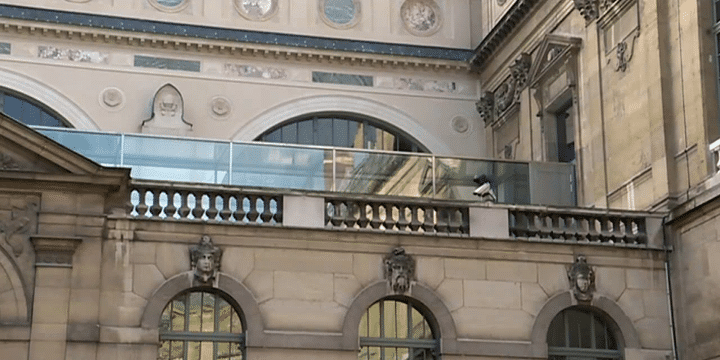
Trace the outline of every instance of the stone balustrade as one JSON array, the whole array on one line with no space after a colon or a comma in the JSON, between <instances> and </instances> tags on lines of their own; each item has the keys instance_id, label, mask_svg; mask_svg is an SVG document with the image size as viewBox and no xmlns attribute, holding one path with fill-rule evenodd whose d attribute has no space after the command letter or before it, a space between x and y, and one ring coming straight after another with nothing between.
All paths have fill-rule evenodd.
<instances>
[{"instance_id":1,"label":"stone balustrade","mask_svg":"<svg viewBox=\"0 0 720 360\"><path fill-rule=\"evenodd\" d=\"M183 185L172 183L134 182L131 190L129 207L131 216L165 219L170 220L190 220L233 223L268 224L282 224L283 195L244 189L218 187Z\"/></svg>"},{"instance_id":2,"label":"stone balustrade","mask_svg":"<svg viewBox=\"0 0 720 360\"><path fill-rule=\"evenodd\" d=\"M363 229L432 234L452 234L461 235L469 233L469 203L457 204L435 201L421 201L409 199L393 200L341 197L325 197L325 225L334 228Z\"/></svg>"},{"instance_id":3,"label":"stone balustrade","mask_svg":"<svg viewBox=\"0 0 720 360\"><path fill-rule=\"evenodd\" d=\"M510 209L509 216L510 236L514 238L546 239L567 242L583 242L622 245L640 245L644 246L648 244L649 234L645 216L634 213L593 211L582 209L576 211L543 209Z\"/></svg>"},{"instance_id":4,"label":"stone balustrade","mask_svg":"<svg viewBox=\"0 0 720 360\"><path fill-rule=\"evenodd\" d=\"M382 196L375 196L263 189L133 180L127 209L130 217L178 221L191 221L242 224L280 225L284 227L402 233L438 236L457 236L490 239L541 241L611 246L663 247L661 215L646 212L508 205Z\"/></svg>"}]
</instances>

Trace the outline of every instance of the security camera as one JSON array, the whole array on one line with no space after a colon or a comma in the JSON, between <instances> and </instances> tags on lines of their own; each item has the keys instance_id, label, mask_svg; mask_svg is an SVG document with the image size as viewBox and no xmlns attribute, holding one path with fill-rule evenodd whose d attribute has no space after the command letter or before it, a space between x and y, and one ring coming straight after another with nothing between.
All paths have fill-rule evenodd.
<instances>
[{"instance_id":1,"label":"security camera","mask_svg":"<svg viewBox=\"0 0 720 360\"><path fill-rule=\"evenodd\" d=\"M497 198L494 193L490 179L484 175L480 175L473 180L480 186L473 191L473 194L480 197L481 201L488 202L496 202Z\"/></svg>"}]
</instances>

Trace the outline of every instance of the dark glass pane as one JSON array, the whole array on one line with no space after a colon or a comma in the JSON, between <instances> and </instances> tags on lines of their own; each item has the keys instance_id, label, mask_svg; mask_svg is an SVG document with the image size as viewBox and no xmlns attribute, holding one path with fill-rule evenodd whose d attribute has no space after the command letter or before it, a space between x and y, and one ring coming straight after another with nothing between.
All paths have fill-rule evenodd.
<instances>
[{"instance_id":1,"label":"dark glass pane","mask_svg":"<svg viewBox=\"0 0 720 360\"><path fill-rule=\"evenodd\" d=\"M298 123L298 144L309 145L314 145L313 137L314 133L313 128L313 120L306 120Z\"/></svg>"},{"instance_id":2,"label":"dark glass pane","mask_svg":"<svg viewBox=\"0 0 720 360\"><path fill-rule=\"evenodd\" d=\"M333 142L332 136L333 130L332 123L332 119L324 118L316 118L315 139L315 144L325 146L332 146Z\"/></svg>"},{"instance_id":3,"label":"dark glass pane","mask_svg":"<svg viewBox=\"0 0 720 360\"><path fill-rule=\"evenodd\" d=\"M179 299L173 300L172 305L172 312L171 316L172 326L172 331L184 331L185 329L185 296L183 296Z\"/></svg>"},{"instance_id":4,"label":"dark glass pane","mask_svg":"<svg viewBox=\"0 0 720 360\"><path fill-rule=\"evenodd\" d=\"M562 347L566 346L565 341L565 335L566 331L565 328L564 317L562 313L553 319L549 327L548 334L548 339L547 341L549 346L553 346Z\"/></svg>"},{"instance_id":5,"label":"dark glass pane","mask_svg":"<svg viewBox=\"0 0 720 360\"><path fill-rule=\"evenodd\" d=\"M351 147L350 141L348 137L348 120L340 119L333 119L333 146L344 147Z\"/></svg>"},{"instance_id":6,"label":"dark glass pane","mask_svg":"<svg viewBox=\"0 0 720 360\"><path fill-rule=\"evenodd\" d=\"M578 330L579 335L580 347L583 348L592 348L592 340L593 334L591 326L592 317L590 313L583 313L581 312L577 314L581 322L578 324L579 332Z\"/></svg>"},{"instance_id":7,"label":"dark glass pane","mask_svg":"<svg viewBox=\"0 0 720 360\"><path fill-rule=\"evenodd\" d=\"M297 129L297 125L296 123L292 123L285 126L281 128L282 132L282 143L295 144L297 143L298 138Z\"/></svg>"},{"instance_id":8,"label":"dark glass pane","mask_svg":"<svg viewBox=\"0 0 720 360\"><path fill-rule=\"evenodd\" d=\"M274 142L278 143L281 142L281 129L277 129L269 134L267 134L263 140L263 141L270 142Z\"/></svg>"},{"instance_id":9,"label":"dark glass pane","mask_svg":"<svg viewBox=\"0 0 720 360\"><path fill-rule=\"evenodd\" d=\"M42 111L41 126L61 127L65 127L65 126L60 120L46 112Z\"/></svg>"},{"instance_id":10,"label":"dark glass pane","mask_svg":"<svg viewBox=\"0 0 720 360\"><path fill-rule=\"evenodd\" d=\"M392 151L397 149L396 139L395 135L390 133L391 132L383 131L383 150Z\"/></svg>"},{"instance_id":11,"label":"dark glass pane","mask_svg":"<svg viewBox=\"0 0 720 360\"><path fill-rule=\"evenodd\" d=\"M716 0L714 5L715 9L715 23L720 22L720 1Z\"/></svg>"},{"instance_id":12,"label":"dark glass pane","mask_svg":"<svg viewBox=\"0 0 720 360\"><path fill-rule=\"evenodd\" d=\"M188 331L195 332L200 332L201 330L202 299L202 293L198 292L194 292L189 294L188 306L187 310L189 314L188 321Z\"/></svg>"},{"instance_id":13,"label":"dark glass pane","mask_svg":"<svg viewBox=\"0 0 720 360\"><path fill-rule=\"evenodd\" d=\"M30 125L42 125L42 110L38 107L26 101L23 105L23 123Z\"/></svg>"},{"instance_id":14,"label":"dark glass pane","mask_svg":"<svg viewBox=\"0 0 720 360\"><path fill-rule=\"evenodd\" d=\"M379 130L373 125L367 124L364 130L364 148L369 149L378 149L378 134Z\"/></svg>"},{"instance_id":15,"label":"dark glass pane","mask_svg":"<svg viewBox=\"0 0 720 360\"><path fill-rule=\"evenodd\" d=\"M207 293L203 293L202 302L202 332L215 332L215 295Z\"/></svg>"},{"instance_id":16,"label":"dark glass pane","mask_svg":"<svg viewBox=\"0 0 720 360\"><path fill-rule=\"evenodd\" d=\"M22 115L23 101L11 95L6 94L5 97L3 110L5 114L18 121L23 122Z\"/></svg>"},{"instance_id":17,"label":"dark glass pane","mask_svg":"<svg viewBox=\"0 0 720 360\"><path fill-rule=\"evenodd\" d=\"M580 347L580 335L579 337L581 319L578 311L570 310L565 313L566 321L568 325L568 329L569 347Z\"/></svg>"},{"instance_id":18,"label":"dark glass pane","mask_svg":"<svg viewBox=\"0 0 720 360\"><path fill-rule=\"evenodd\" d=\"M231 306L223 299L219 298L218 301L218 312L217 316L218 326L217 332L231 333L231 319L233 310Z\"/></svg>"},{"instance_id":19,"label":"dark glass pane","mask_svg":"<svg viewBox=\"0 0 720 360\"><path fill-rule=\"evenodd\" d=\"M607 349L607 342L606 340L607 336L606 334L607 330L605 325L597 316L593 316L594 327L595 333L595 348L600 349Z\"/></svg>"}]
</instances>

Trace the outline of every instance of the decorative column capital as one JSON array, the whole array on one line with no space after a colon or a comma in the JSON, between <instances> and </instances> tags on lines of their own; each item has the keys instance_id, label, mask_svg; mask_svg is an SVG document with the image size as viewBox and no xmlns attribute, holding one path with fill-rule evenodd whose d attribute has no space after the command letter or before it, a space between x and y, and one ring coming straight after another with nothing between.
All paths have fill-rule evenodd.
<instances>
[{"instance_id":1,"label":"decorative column capital","mask_svg":"<svg viewBox=\"0 0 720 360\"><path fill-rule=\"evenodd\" d=\"M83 239L76 237L50 236L35 235L30 238L35 251L35 263L36 267L72 267L72 259L75 251Z\"/></svg>"}]
</instances>

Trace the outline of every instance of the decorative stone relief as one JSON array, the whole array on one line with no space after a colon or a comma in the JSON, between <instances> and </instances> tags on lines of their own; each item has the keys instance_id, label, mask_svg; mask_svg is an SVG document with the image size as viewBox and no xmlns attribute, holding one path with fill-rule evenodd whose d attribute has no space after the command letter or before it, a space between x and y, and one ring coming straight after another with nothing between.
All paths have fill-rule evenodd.
<instances>
[{"instance_id":1,"label":"decorative stone relief","mask_svg":"<svg viewBox=\"0 0 720 360\"><path fill-rule=\"evenodd\" d=\"M401 16L405 27L411 34L419 36L428 36L433 34L440 28L441 22L441 14L440 9L434 0L406 0L401 7Z\"/></svg>"},{"instance_id":2,"label":"decorative stone relief","mask_svg":"<svg viewBox=\"0 0 720 360\"><path fill-rule=\"evenodd\" d=\"M361 15L360 0L319 0L320 10L320 16L323 21L332 27L340 29L347 29L353 27L359 22Z\"/></svg>"},{"instance_id":3,"label":"decorative stone relief","mask_svg":"<svg viewBox=\"0 0 720 360\"><path fill-rule=\"evenodd\" d=\"M406 254L405 248L400 247L396 247L384 258L384 271L385 277L392 292L396 294L404 294L409 291L415 274L415 261L410 255Z\"/></svg>"},{"instance_id":4,"label":"decorative stone relief","mask_svg":"<svg viewBox=\"0 0 720 360\"><path fill-rule=\"evenodd\" d=\"M261 21L267 20L276 14L277 10L277 0L233 0L234 7L242 16L250 20Z\"/></svg>"},{"instance_id":5,"label":"decorative stone relief","mask_svg":"<svg viewBox=\"0 0 720 360\"><path fill-rule=\"evenodd\" d=\"M192 129L192 125L184 120L183 100L179 91L172 84L166 84L156 92L153 102L153 113L150 119L143 121L142 128L142 132L183 135Z\"/></svg>"},{"instance_id":6,"label":"decorative stone relief","mask_svg":"<svg viewBox=\"0 0 720 360\"><path fill-rule=\"evenodd\" d=\"M446 93L460 93L463 89L455 81L444 81L408 78L397 78L395 81L395 88L401 90L415 90L431 92Z\"/></svg>"},{"instance_id":7,"label":"decorative stone relief","mask_svg":"<svg viewBox=\"0 0 720 360\"><path fill-rule=\"evenodd\" d=\"M225 75L245 77L269 79L277 80L278 79L286 79L288 76L287 71L284 69L272 67L262 67L250 65L235 64L225 63L223 71Z\"/></svg>"},{"instance_id":8,"label":"decorative stone relief","mask_svg":"<svg viewBox=\"0 0 720 360\"><path fill-rule=\"evenodd\" d=\"M494 96L492 92L486 91L476 103L476 108L481 118L485 124L491 123L494 119Z\"/></svg>"},{"instance_id":9,"label":"decorative stone relief","mask_svg":"<svg viewBox=\"0 0 720 360\"><path fill-rule=\"evenodd\" d=\"M13 206L6 208L0 208L0 239L11 248L13 255L17 257L23 253L26 244L37 223L37 214L39 207L39 199L29 197L23 200L17 199L13 199L8 203L13 203Z\"/></svg>"},{"instance_id":10,"label":"decorative stone relief","mask_svg":"<svg viewBox=\"0 0 720 360\"><path fill-rule=\"evenodd\" d=\"M226 119L230 115L232 108L230 101L226 97L217 96L212 99L210 105L211 112L213 117L221 119Z\"/></svg>"},{"instance_id":11,"label":"decorative stone relief","mask_svg":"<svg viewBox=\"0 0 720 360\"><path fill-rule=\"evenodd\" d=\"M75 49L59 48L52 46L38 46L38 57L43 59L60 60L66 60L70 61L100 64L107 64L109 56L108 54L95 51L91 51Z\"/></svg>"},{"instance_id":12,"label":"decorative stone relief","mask_svg":"<svg viewBox=\"0 0 720 360\"><path fill-rule=\"evenodd\" d=\"M119 89L114 87L103 89L103 91L100 94L100 103L105 107L112 110L119 110L124 103L125 99L123 92Z\"/></svg>"},{"instance_id":13,"label":"decorative stone relief","mask_svg":"<svg viewBox=\"0 0 720 360\"><path fill-rule=\"evenodd\" d=\"M515 80L516 90L518 94L528 85L529 74L532 63L532 59L530 54L522 53L513 63L510 67L511 74L514 80Z\"/></svg>"},{"instance_id":14,"label":"decorative stone relief","mask_svg":"<svg viewBox=\"0 0 720 360\"><path fill-rule=\"evenodd\" d=\"M598 18L598 0L573 0L575 7L585 19L588 23Z\"/></svg>"},{"instance_id":15,"label":"decorative stone relief","mask_svg":"<svg viewBox=\"0 0 720 360\"><path fill-rule=\"evenodd\" d=\"M177 12L181 11L186 8L189 4L190 0L147 0L151 5L157 9L166 12Z\"/></svg>"},{"instance_id":16,"label":"decorative stone relief","mask_svg":"<svg viewBox=\"0 0 720 360\"><path fill-rule=\"evenodd\" d=\"M595 287L595 274L593 269L587 264L586 257L583 255L578 255L575 261L568 271L568 278L574 295L577 300L586 302L592 300Z\"/></svg>"},{"instance_id":17,"label":"decorative stone relief","mask_svg":"<svg viewBox=\"0 0 720 360\"><path fill-rule=\"evenodd\" d=\"M496 0L496 2L498 6L502 6L506 4L507 0Z\"/></svg>"},{"instance_id":18,"label":"decorative stone relief","mask_svg":"<svg viewBox=\"0 0 720 360\"><path fill-rule=\"evenodd\" d=\"M223 250L212 243L211 237L207 235L203 235L199 243L190 248L190 259L192 272L194 276L194 280L203 285L210 285L217 286L216 282L218 278L217 276L220 270L221 260Z\"/></svg>"},{"instance_id":19,"label":"decorative stone relief","mask_svg":"<svg viewBox=\"0 0 720 360\"><path fill-rule=\"evenodd\" d=\"M44 266L49 267L72 267L72 261L74 253L77 248L81 243L81 239L77 238L72 238L45 236L33 236L31 239L35 252L35 266L38 267Z\"/></svg>"},{"instance_id":20,"label":"decorative stone relief","mask_svg":"<svg viewBox=\"0 0 720 360\"><path fill-rule=\"evenodd\" d=\"M633 56L635 40L638 34L634 34L625 40L617 44L616 51L616 55L617 63L615 69L616 71L625 72L627 68L629 62Z\"/></svg>"},{"instance_id":21,"label":"decorative stone relief","mask_svg":"<svg viewBox=\"0 0 720 360\"><path fill-rule=\"evenodd\" d=\"M516 82L512 76L506 79L494 92L495 102L499 115L500 114L506 111L510 106L514 102L516 93Z\"/></svg>"},{"instance_id":22,"label":"decorative stone relief","mask_svg":"<svg viewBox=\"0 0 720 360\"><path fill-rule=\"evenodd\" d=\"M2 153L0 153L0 170L19 170L20 166L14 158L9 155Z\"/></svg>"},{"instance_id":23,"label":"decorative stone relief","mask_svg":"<svg viewBox=\"0 0 720 360\"><path fill-rule=\"evenodd\" d=\"M453 118L451 122L453 130L461 134L465 133L469 131L470 127L469 121L465 118L460 116L456 116L458 117Z\"/></svg>"}]
</instances>

